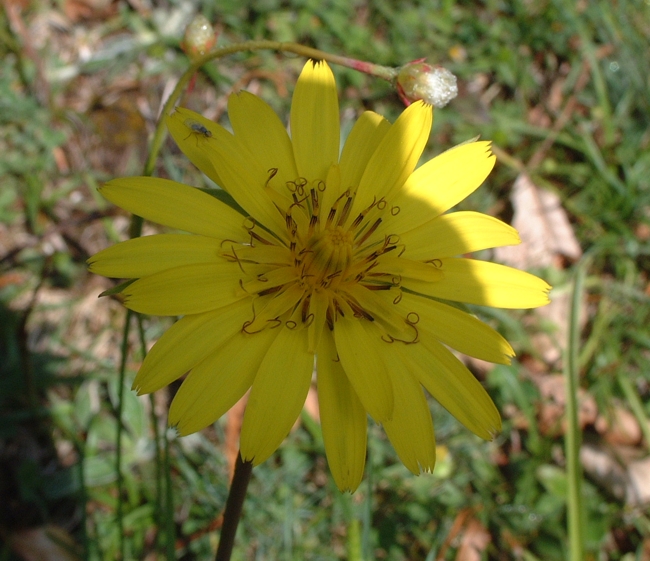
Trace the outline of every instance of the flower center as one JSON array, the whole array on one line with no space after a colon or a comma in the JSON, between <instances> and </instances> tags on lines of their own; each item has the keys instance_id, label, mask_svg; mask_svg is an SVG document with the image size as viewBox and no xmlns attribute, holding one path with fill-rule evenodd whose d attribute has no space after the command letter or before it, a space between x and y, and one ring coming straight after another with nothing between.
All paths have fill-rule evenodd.
<instances>
[{"instance_id":1,"label":"flower center","mask_svg":"<svg viewBox=\"0 0 650 561\"><path fill-rule=\"evenodd\" d=\"M328 228L321 232L316 233L310 238L304 251L305 258L302 264L301 277L303 281L312 286L321 285L332 278L340 276L345 277L345 273L353 259L353 237L350 232L338 226L333 228Z\"/></svg>"},{"instance_id":2,"label":"flower center","mask_svg":"<svg viewBox=\"0 0 650 561\"><path fill-rule=\"evenodd\" d=\"M290 201L278 191L268 190L278 211L282 213L287 230L283 240L261 227L252 219L246 228L250 237L250 243L225 243L223 257L238 264L241 270L240 289L253 297L253 317L243 325L243 331L249 334L284 324L293 329L301 325L308 330L308 349L314 353L325 325L332 331L339 317L353 317L366 321L377 322L385 333L384 340L390 342L397 340L413 342L417 339L417 332L409 321L393 307L401 300L401 268L394 263L403 250L399 237L393 234L376 234L377 229L388 216L400 211L391 208L383 198L373 200L364 208L355 208L352 189L343 190L322 180L313 182L301 178L287 184ZM271 170L271 180L278 170ZM330 187L336 194L328 193Z\"/></svg>"}]
</instances>

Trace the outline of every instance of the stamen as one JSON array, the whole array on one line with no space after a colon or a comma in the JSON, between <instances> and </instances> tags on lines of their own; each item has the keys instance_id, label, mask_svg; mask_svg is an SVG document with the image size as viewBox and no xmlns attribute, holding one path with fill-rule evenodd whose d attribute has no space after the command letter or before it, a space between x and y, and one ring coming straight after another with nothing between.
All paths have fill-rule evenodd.
<instances>
[{"instance_id":1,"label":"stamen","mask_svg":"<svg viewBox=\"0 0 650 561\"><path fill-rule=\"evenodd\" d=\"M311 292L306 294L302 301L301 318L304 324L306 322L309 315L309 310L312 294Z\"/></svg>"},{"instance_id":2,"label":"stamen","mask_svg":"<svg viewBox=\"0 0 650 561\"><path fill-rule=\"evenodd\" d=\"M364 234L360 239L356 241L356 246L358 247L362 245L375 231L379 226L383 220L379 217L374 224L368 229L366 230Z\"/></svg>"},{"instance_id":3,"label":"stamen","mask_svg":"<svg viewBox=\"0 0 650 561\"><path fill-rule=\"evenodd\" d=\"M349 197L349 189L339 196L333 204L329 212L328 217L326 223L326 227L330 227L338 211L338 208L340 204L340 201L344 199L345 197Z\"/></svg>"},{"instance_id":4,"label":"stamen","mask_svg":"<svg viewBox=\"0 0 650 561\"><path fill-rule=\"evenodd\" d=\"M279 292L283 289L285 285L281 285L273 287L257 292L258 296L265 296L271 294L273 294Z\"/></svg>"},{"instance_id":5,"label":"stamen","mask_svg":"<svg viewBox=\"0 0 650 561\"><path fill-rule=\"evenodd\" d=\"M352 309L354 313L355 317L361 317L366 319L370 321L374 321L374 317L370 313L365 310L350 296L346 294L346 300L348 304Z\"/></svg>"},{"instance_id":6,"label":"stamen","mask_svg":"<svg viewBox=\"0 0 650 561\"><path fill-rule=\"evenodd\" d=\"M334 328L334 321L331 304L329 305L326 312L326 320L328 327L332 332Z\"/></svg>"},{"instance_id":7,"label":"stamen","mask_svg":"<svg viewBox=\"0 0 650 561\"><path fill-rule=\"evenodd\" d=\"M389 290L395 287L391 284L363 284L360 286L362 286L367 289L373 291L380 291Z\"/></svg>"},{"instance_id":8,"label":"stamen","mask_svg":"<svg viewBox=\"0 0 650 561\"><path fill-rule=\"evenodd\" d=\"M424 262L432 265L437 269L441 268L442 266L442 261L439 259L432 259Z\"/></svg>"},{"instance_id":9,"label":"stamen","mask_svg":"<svg viewBox=\"0 0 650 561\"><path fill-rule=\"evenodd\" d=\"M346 221L352 206L353 198L349 196L348 196L341 214L337 223L337 226L340 226Z\"/></svg>"},{"instance_id":10,"label":"stamen","mask_svg":"<svg viewBox=\"0 0 650 561\"><path fill-rule=\"evenodd\" d=\"M270 188L269 185L270 181L276 176L278 172L278 168L271 168L266 172L269 173L269 177L267 179L265 184L265 188Z\"/></svg>"},{"instance_id":11,"label":"stamen","mask_svg":"<svg viewBox=\"0 0 650 561\"><path fill-rule=\"evenodd\" d=\"M266 245L275 245L274 243L269 241L258 234L251 229L249 232L251 239L254 239ZM252 242L251 240L251 245L255 245Z\"/></svg>"}]
</instances>

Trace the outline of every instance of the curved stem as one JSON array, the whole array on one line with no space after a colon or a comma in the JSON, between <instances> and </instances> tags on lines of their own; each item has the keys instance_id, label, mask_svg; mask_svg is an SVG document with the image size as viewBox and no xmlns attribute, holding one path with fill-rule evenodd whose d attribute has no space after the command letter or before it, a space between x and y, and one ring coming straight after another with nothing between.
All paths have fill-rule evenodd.
<instances>
[{"instance_id":1,"label":"curved stem","mask_svg":"<svg viewBox=\"0 0 650 561\"><path fill-rule=\"evenodd\" d=\"M217 49L199 58L195 59L179 80L163 107L154 135L151 146L151 150L144 169L144 175L148 176L153 173L157 157L165 137L164 117L171 113L177 101L192 77L202 66L209 62L231 54L247 51L268 50L293 53L302 56L326 61L360 71L390 81L396 79L397 73L396 69L333 54L295 43L262 40L244 42Z\"/></svg>"},{"instance_id":2,"label":"curved stem","mask_svg":"<svg viewBox=\"0 0 650 561\"><path fill-rule=\"evenodd\" d=\"M238 454L234 474L229 493L223 518L219 544L216 554L215 561L229 561L233 550L235 537L238 525L241 515L248 485L250 480L253 466L251 462L243 462L240 454Z\"/></svg>"}]
</instances>

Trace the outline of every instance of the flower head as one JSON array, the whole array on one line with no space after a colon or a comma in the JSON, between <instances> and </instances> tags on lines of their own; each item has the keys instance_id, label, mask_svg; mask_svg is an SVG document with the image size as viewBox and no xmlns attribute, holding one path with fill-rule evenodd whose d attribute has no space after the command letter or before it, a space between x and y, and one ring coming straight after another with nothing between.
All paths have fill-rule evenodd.
<instances>
[{"instance_id":1,"label":"flower head","mask_svg":"<svg viewBox=\"0 0 650 561\"><path fill-rule=\"evenodd\" d=\"M230 96L228 110L233 133L191 111L179 108L167 121L172 136L191 161L235 200L241 213L201 190L164 179L137 177L113 180L100 188L105 198L145 219L193 234L166 233L126 241L96 254L90 261L90 270L109 277L138 279L123 290L125 306L144 314L183 316L156 342L137 375L133 387L140 393L151 393L189 372L171 405L169 420L183 436L213 423L250 389L241 435L241 456L259 465L277 449L302 410L315 366L323 435L330 469L339 488L355 490L362 477L366 451L367 414L383 426L403 463L414 473L433 468L435 460L434 429L423 387L471 431L488 440L500 429L500 417L487 392L447 347L489 361L507 364L514 353L508 343L490 327L446 301L510 308L536 307L547 303L548 284L525 272L459 255L521 241L514 229L494 218L474 212L444 213L480 186L495 164L487 142L471 142L449 150L415 170L431 129L432 107L416 101L392 125L374 112L364 112L352 129L341 152L337 94L333 76L327 64L307 62L296 86L291 107L291 138L270 106L246 91Z\"/></svg>"},{"instance_id":2,"label":"flower head","mask_svg":"<svg viewBox=\"0 0 650 561\"><path fill-rule=\"evenodd\" d=\"M181 46L188 56L193 60L198 58L204 55L212 49L216 42L216 35L213 27L207 19L201 14L197 14L186 28L183 40Z\"/></svg>"},{"instance_id":3,"label":"flower head","mask_svg":"<svg viewBox=\"0 0 650 561\"><path fill-rule=\"evenodd\" d=\"M436 107L444 107L458 95L457 78L448 70L441 66L432 66L421 59L409 63L401 67L397 75L396 82L398 93L407 106L414 101L422 100Z\"/></svg>"}]
</instances>

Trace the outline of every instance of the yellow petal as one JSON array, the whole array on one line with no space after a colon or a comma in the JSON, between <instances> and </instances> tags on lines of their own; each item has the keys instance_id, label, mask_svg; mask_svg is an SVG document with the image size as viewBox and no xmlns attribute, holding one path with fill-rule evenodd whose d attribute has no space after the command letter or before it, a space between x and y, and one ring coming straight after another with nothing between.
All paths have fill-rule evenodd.
<instances>
[{"instance_id":1,"label":"yellow petal","mask_svg":"<svg viewBox=\"0 0 650 561\"><path fill-rule=\"evenodd\" d=\"M455 258L439 259L439 268L444 276L441 280L432 283L407 279L403 283L403 287L415 292L442 299L499 308L534 308L548 304L550 287L545 281L529 273L498 264L473 259Z\"/></svg>"},{"instance_id":2,"label":"yellow petal","mask_svg":"<svg viewBox=\"0 0 650 561\"><path fill-rule=\"evenodd\" d=\"M394 405L392 383L388 370L376 351L377 346L387 344L381 340L381 331L368 320L351 317L339 317L335 324L334 333L337 351L343 368L350 382L360 399L364 407L375 421L383 422L392 417Z\"/></svg>"},{"instance_id":3,"label":"yellow petal","mask_svg":"<svg viewBox=\"0 0 650 561\"><path fill-rule=\"evenodd\" d=\"M185 134L188 114L197 115L180 108L168 120L168 126L179 146L193 162L197 160L196 165L213 180L218 177L220 186L230 193L237 203L256 220L279 235L285 232L284 209L279 212L266 190L266 185L273 174L251 155L241 142L235 136L216 124L212 129L212 136L201 140L197 146L196 139Z\"/></svg>"},{"instance_id":4,"label":"yellow petal","mask_svg":"<svg viewBox=\"0 0 650 561\"><path fill-rule=\"evenodd\" d=\"M221 261L218 255L221 250L221 242L213 238L176 234L161 234L132 239L115 245L97 253L88 260L89 270L96 274L114 278L138 278L157 273L167 269L183 265Z\"/></svg>"},{"instance_id":5,"label":"yellow petal","mask_svg":"<svg viewBox=\"0 0 650 561\"><path fill-rule=\"evenodd\" d=\"M358 186L365 171L369 161L376 149L391 127L390 123L382 116L371 111L365 111L354 124L346 140L340 157L341 181L343 190L348 189L354 192Z\"/></svg>"},{"instance_id":6,"label":"yellow petal","mask_svg":"<svg viewBox=\"0 0 650 561\"><path fill-rule=\"evenodd\" d=\"M245 91L230 96L228 100L228 115L236 137L240 142L256 159L263 169L268 170L273 168L278 169L273 181L280 187L281 192L286 193L286 183L297 179L298 175L294 160L292 143L286 130L276 113L263 101L256 96Z\"/></svg>"},{"instance_id":7,"label":"yellow petal","mask_svg":"<svg viewBox=\"0 0 650 561\"><path fill-rule=\"evenodd\" d=\"M231 408L244 394L250 387L261 362L279 330L266 330L253 336L239 331L223 345L192 369L174 398L169 411L169 424L176 427L181 436L198 431L213 423Z\"/></svg>"},{"instance_id":8,"label":"yellow petal","mask_svg":"<svg viewBox=\"0 0 650 561\"><path fill-rule=\"evenodd\" d=\"M405 339L407 332L414 333L404 319L406 315L400 314L394 303L401 298L401 292L397 289L384 290L378 291L374 290L370 290L363 286L357 284L346 288L346 295L353 298L360 307L373 317L375 322L381 325L391 336L401 339Z\"/></svg>"},{"instance_id":9,"label":"yellow petal","mask_svg":"<svg viewBox=\"0 0 650 561\"><path fill-rule=\"evenodd\" d=\"M296 283L295 283L278 293L261 297L254 300L254 319L245 325L245 330L249 333L254 333L262 330L266 328L275 326L279 321L279 317L296 306L304 294L304 289Z\"/></svg>"},{"instance_id":10,"label":"yellow petal","mask_svg":"<svg viewBox=\"0 0 650 561\"><path fill-rule=\"evenodd\" d=\"M267 274L259 275L252 280L241 283L241 288L247 293L252 294L267 290L293 282L298 280L298 275L294 267L288 266L282 266L270 270Z\"/></svg>"},{"instance_id":11,"label":"yellow petal","mask_svg":"<svg viewBox=\"0 0 650 561\"><path fill-rule=\"evenodd\" d=\"M498 411L486 391L464 365L448 350L441 344L431 338L423 338L419 343L411 345L403 345L398 349L408 363L413 374L434 398L465 426L481 438L491 440L497 432L501 430L501 421Z\"/></svg>"},{"instance_id":12,"label":"yellow petal","mask_svg":"<svg viewBox=\"0 0 650 561\"><path fill-rule=\"evenodd\" d=\"M438 258L451 257L495 247L520 244L521 240L516 230L502 221L482 213L468 211L466 212L456 212L440 216L414 229L400 234L400 244L404 244L405 249L402 256L411 259L424 261Z\"/></svg>"},{"instance_id":13,"label":"yellow petal","mask_svg":"<svg viewBox=\"0 0 650 561\"><path fill-rule=\"evenodd\" d=\"M248 241L250 237L244 228L245 218L233 209L211 196L187 185L164 179L148 177L132 177L112 180L98 189L105 198L124 209L147 220L174 228L197 234L220 239L232 239L236 241Z\"/></svg>"},{"instance_id":14,"label":"yellow petal","mask_svg":"<svg viewBox=\"0 0 650 561\"><path fill-rule=\"evenodd\" d=\"M302 409L309 389L314 365L314 355L307 351L307 331L303 329L293 329L283 326L267 352L255 377L246 408L241 433L241 454L244 461L252 461L254 465L258 465L270 457L290 431Z\"/></svg>"},{"instance_id":15,"label":"yellow petal","mask_svg":"<svg viewBox=\"0 0 650 561\"><path fill-rule=\"evenodd\" d=\"M388 230L397 233L405 232L427 222L448 210L477 189L488 176L496 161L490 150L490 142L480 141L461 145L449 150L429 161L413 172L404 184L401 190L397 191L389 202L394 209L393 218L385 222L377 232Z\"/></svg>"},{"instance_id":16,"label":"yellow petal","mask_svg":"<svg viewBox=\"0 0 650 561\"><path fill-rule=\"evenodd\" d=\"M354 220L359 213L380 199L398 190L412 173L415 168L427 142L431 130L432 118L432 107L418 100L407 108L390 128L384 136L369 160L360 182L350 215L350 220Z\"/></svg>"},{"instance_id":17,"label":"yellow petal","mask_svg":"<svg viewBox=\"0 0 650 561\"><path fill-rule=\"evenodd\" d=\"M307 61L299 78L293 96L291 110L291 135L295 159L299 175L310 181L325 180L330 166L338 161L340 137L338 99L334 77L326 62Z\"/></svg>"},{"instance_id":18,"label":"yellow petal","mask_svg":"<svg viewBox=\"0 0 650 561\"><path fill-rule=\"evenodd\" d=\"M414 327L418 331L420 339L433 338L467 355L491 362L505 364L510 364L510 358L516 355L509 343L496 331L475 317L454 307L419 296L404 293L401 301L398 306L399 311L405 315L416 314L418 320Z\"/></svg>"},{"instance_id":19,"label":"yellow petal","mask_svg":"<svg viewBox=\"0 0 650 561\"><path fill-rule=\"evenodd\" d=\"M392 367L392 374L394 382L394 392L395 406L392 418L383 422L383 427L400 459L409 470L416 475L423 471L432 471L435 465L436 451L434 429L430 410L421 386L408 370L404 362L390 345L386 344L387 348L383 349L382 355Z\"/></svg>"},{"instance_id":20,"label":"yellow petal","mask_svg":"<svg viewBox=\"0 0 650 561\"><path fill-rule=\"evenodd\" d=\"M150 393L167 385L189 371L236 333L241 331L243 324L252 317L250 301L243 300L223 309L203 314L187 316L179 320L163 334L147 355L133 383L133 389L140 394Z\"/></svg>"},{"instance_id":21,"label":"yellow petal","mask_svg":"<svg viewBox=\"0 0 650 561\"><path fill-rule=\"evenodd\" d=\"M338 359L334 340L331 332L326 331L321 338L318 350L317 365L318 372L317 379L320 416L326 453L330 470L338 488L342 491L355 492L363 476L366 452L367 415L365 410L342 368Z\"/></svg>"},{"instance_id":22,"label":"yellow petal","mask_svg":"<svg viewBox=\"0 0 650 561\"><path fill-rule=\"evenodd\" d=\"M239 290L239 279L243 276L237 264L225 262L218 263L201 263L173 268L142 278L125 288L122 293L125 297L124 304L129 308L140 313L155 315L178 315L197 314L223 307L243 298L250 298Z\"/></svg>"},{"instance_id":23,"label":"yellow petal","mask_svg":"<svg viewBox=\"0 0 650 561\"><path fill-rule=\"evenodd\" d=\"M394 275L396 277L402 277L430 282L434 282L443 278L443 274L433 263L424 263L420 261L415 261L402 257L394 257L391 254L383 256L378 260L382 270Z\"/></svg>"},{"instance_id":24,"label":"yellow petal","mask_svg":"<svg viewBox=\"0 0 650 561\"><path fill-rule=\"evenodd\" d=\"M232 137L232 134L219 124L212 121L195 112L185 108L177 107L172 115L166 117L165 122L172 137L181 150L194 165L220 187L225 187L212 162L212 150L219 142L223 142L224 138Z\"/></svg>"}]
</instances>

